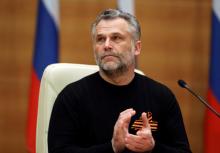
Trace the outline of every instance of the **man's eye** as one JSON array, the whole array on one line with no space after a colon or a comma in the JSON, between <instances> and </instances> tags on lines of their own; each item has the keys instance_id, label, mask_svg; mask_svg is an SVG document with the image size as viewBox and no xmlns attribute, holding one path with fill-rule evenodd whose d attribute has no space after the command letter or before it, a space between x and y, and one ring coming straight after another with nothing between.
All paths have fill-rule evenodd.
<instances>
[{"instance_id":1,"label":"man's eye","mask_svg":"<svg viewBox=\"0 0 220 153\"><path fill-rule=\"evenodd\" d=\"M112 39L114 41L120 41L122 38L119 36L113 36Z\"/></svg>"},{"instance_id":2,"label":"man's eye","mask_svg":"<svg viewBox=\"0 0 220 153\"><path fill-rule=\"evenodd\" d=\"M105 41L105 38L103 37L99 37L95 40L98 42L102 42Z\"/></svg>"},{"instance_id":3,"label":"man's eye","mask_svg":"<svg viewBox=\"0 0 220 153\"><path fill-rule=\"evenodd\" d=\"M115 40L119 39L119 36L113 36L113 40Z\"/></svg>"}]
</instances>

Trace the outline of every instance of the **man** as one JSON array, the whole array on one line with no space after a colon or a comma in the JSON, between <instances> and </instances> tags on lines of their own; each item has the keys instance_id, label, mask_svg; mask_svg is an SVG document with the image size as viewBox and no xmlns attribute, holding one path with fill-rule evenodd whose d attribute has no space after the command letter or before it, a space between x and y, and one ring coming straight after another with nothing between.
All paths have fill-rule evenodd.
<instances>
[{"instance_id":1,"label":"man","mask_svg":"<svg viewBox=\"0 0 220 153\"><path fill-rule=\"evenodd\" d=\"M168 88L161 84L147 77L141 75L134 72L135 66L135 57L140 54L141 48L141 43L140 38L141 32L139 24L135 17L127 13L117 10L109 9L102 12L96 19L92 26L92 30L93 48L96 61L100 69L99 72L93 74L67 86L58 96L54 105L49 126L48 141L49 153L129 153L133 152L170 153L187 153L191 152L189 146L179 106L174 96Z\"/></svg>"}]
</instances>

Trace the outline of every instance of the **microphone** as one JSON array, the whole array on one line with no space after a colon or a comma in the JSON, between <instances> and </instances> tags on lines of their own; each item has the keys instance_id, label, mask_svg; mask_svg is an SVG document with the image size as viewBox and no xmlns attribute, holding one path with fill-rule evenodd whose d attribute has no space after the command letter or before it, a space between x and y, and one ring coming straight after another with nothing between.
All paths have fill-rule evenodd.
<instances>
[{"instance_id":1,"label":"microphone","mask_svg":"<svg viewBox=\"0 0 220 153\"><path fill-rule=\"evenodd\" d=\"M182 80L178 80L178 82L179 86L186 89L193 95L201 101L205 106L219 118L220 118L220 114L211 106L200 96L193 91L187 84L186 82Z\"/></svg>"}]
</instances>

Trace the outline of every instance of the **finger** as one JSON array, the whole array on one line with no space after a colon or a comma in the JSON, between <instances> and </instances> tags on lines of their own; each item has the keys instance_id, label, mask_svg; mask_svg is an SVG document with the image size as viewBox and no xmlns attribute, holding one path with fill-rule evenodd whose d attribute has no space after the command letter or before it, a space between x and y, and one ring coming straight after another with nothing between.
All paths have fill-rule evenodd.
<instances>
[{"instance_id":1,"label":"finger","mask_svg":"<svg viewBox=\"0 0 220 153\"><path fill-rule=\"evenodd\" d=\"M126 109L126 110L120 113L119 118L122 118L127 116L128 115L132 115L132 117L134 113L135 115L135 110L131 108L130 109Z\"/></svg>"},{"instance_id":2,"label":"finger","mask_svg":"<svg viewBox=\"0 0 220 153\"><path fill-rule=\"evenodd\" d=\"M154 146L155 145L153 137L148 137L148 138L135 135L129 134L128 134L125 139L125 144L127 148L131 150L136 152L140 152L152 150L152 149Z\"/></svg>"},{"instance_id":3,"label":"finger","mask_svg":"<svg viewBox=\"0 0 220 153\"><path fill-rule=\"evenodd\" d=\"M140 146L142 147L135 145L126 143L125 146L125 147L133 152L143 152L143 149L141 149L145 146Z\"/></svg>"},{"instance_id":4,"label":"finger","mask_svg":"<svg viewBox=\"0 0 220 153\"><path fill-rule=\"evenodd\" d=\"M126 114L124 114L123 119L124 125L124 129L125 127L127 131L129 127L129 126L132 116L134 116L136 112L134 110L130 112L129 112Z\"/></svg>"},{"instance_id":5,"label":"finger","mask_svg":"<svg viewBox=\"0 0 220 153\"><path fill-rule=\"evenodd\" d=\"M124 110L126 111L121 112L117 121L116 124L115 128L123 130L126 132L128 132L128 129L130 122L132 116L135 115L136 112L131 108L129 109Z\"/></svg>"},{"instance_id":6,"label":"finger","mask_svg":"<svg viewBox=\"0 0 220 153\"><path fill-rule=\"evenodd\" d=\"M149 128L150 130L150 125L148 120L147 117L146 113L144 112L143 112L141 117L143 122L143 128Z\"/></svg>"},{"instance_id":7,"label":"finger","mask_svg":"<svg viewBox=\"0 0 220 153\"><path fill-rule=\"evenodd\" d=\"M139 136L131 134L127 134L126 138L125 139L125 143L126 143L132 146L143 146L144 145L142 141L143 139Z\"/></svg>"},{"instance_id":8,"label":"finger","mask_svg":"<svg viewBox=\"0 0 220 153\"><path fill-rule=\"evenodd\" d=\"M152 137L152 134L150 125L145 112L143 113L142 114L141 118L142 116L143 126L140 130L138 130L136 134L142 137L147 137L145 138L150 137Z\"/></svg>"},{"instance_id":9,"label":"finger","mask_svg":"<svg viewBox=\"0 0 220 153\"><path fill-rule=\"evenodd\" d=\"M125 141L131 144L133 143L136 144L137 144L141 143L142 139L142 137L140 136L131 134L127 134L125 139L127 140Z\"/></svg>"},{"instance_id":10,"label":"finger","mask_svg":"<svg viewBox=\"0 0 220 153\"><path fill-rule=\"evenodd\" d=\"M132 115L134 110L131 108L129 109L127 109L119 114L119 116L117 122L122 122L128 118Z\"/></svg>"},{"instance_id":11,"label":"finger","mask_svg":"<svg viewBox=\"0 0 220 153\"><path fill-rule=\"evenodd\" d=\"M131 117L135 115L136 111L135 113L135 110L131 109L127 109L129 110L126 110L120 113L119 118L118 120L123 122L130 123L130 121Z\"/></svg>"},{"instance_id":12,"label":"finger","mask_svg":"<svg viewBox=\"0 0 220 153\"><path fill-rule=\"evenodd\" d=\"M133 108L129 108L121 112L122 114L128 112L135 110Z\"/></svg>"},{"instance_id":13,"label":"finger","mask_svg":"<svg viewBox=\"0 0 220 153\"><path fill-rule=\"evenodd\" d=\"M144 141L146 141L139 136L133 135L130 134L130 135L126 137L125 142L126 147L131 150L134 151L141 151L144 147L145 149L145 145Z\"/></svg>"},{"instance_id":14,"label":"finger","mask_svg":"<svg viewBox=\"0 0 220 153\"><path fill-rule=\"evenodd\" d=\"M150 129L146 128L143 129L136 132L138 133L136 133L137 135L142 137L143 138L152 138L152 133Z\"/></svg>"}]
</instances>

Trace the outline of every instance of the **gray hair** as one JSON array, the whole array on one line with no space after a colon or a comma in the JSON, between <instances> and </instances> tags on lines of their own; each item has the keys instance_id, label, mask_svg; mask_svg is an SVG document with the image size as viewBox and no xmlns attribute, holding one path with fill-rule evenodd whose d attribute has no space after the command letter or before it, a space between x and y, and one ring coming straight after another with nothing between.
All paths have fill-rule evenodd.
<instances>
[{"instance_id":1,"label":"gray hair","mask_svg":"<svg viewBox=\"0 0 220 153\"><path fill-rule=\"evenodd\" d=\"M140 25L138 21L135 16L132 15L128 13L124 12L120 10L112 9L108 9L106 10L105 10L98 15L96 19L93 23L91 29L91 33L93 38L94 38L96 30L96 27L101 20L110 20L118 18L121 18L125 20L129 24L131 28L130 31L133 36L133 37L135 41L140 40L141 34L141 30Z\"/></svg>"}]
</instances>

